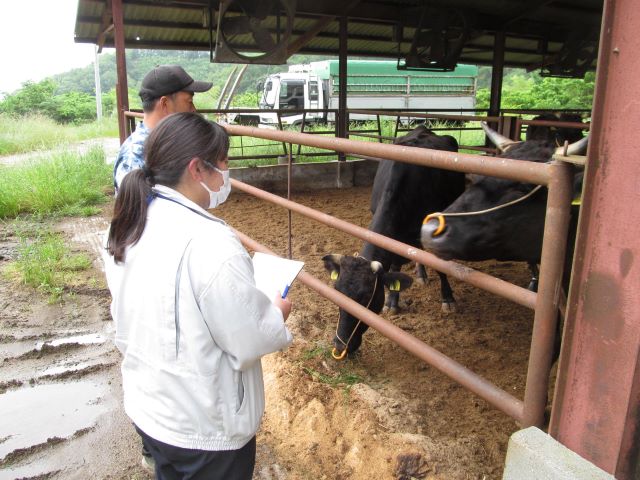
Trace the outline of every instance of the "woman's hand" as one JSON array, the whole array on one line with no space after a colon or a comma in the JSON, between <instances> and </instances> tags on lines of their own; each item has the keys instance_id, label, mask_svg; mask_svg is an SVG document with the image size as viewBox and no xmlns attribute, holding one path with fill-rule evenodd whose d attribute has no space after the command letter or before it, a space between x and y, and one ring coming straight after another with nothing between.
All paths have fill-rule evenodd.
<instances>
[{"instance_id":1,"label":"woman's hand","mask_svg":"<svg viewBox=\"0 0 640 480\"><path fill-rule=\"evenodd\" d=\"M282 312L284 320L286 321L291 311L292 305L291 301L287 298L282 299L280 291L276 297L273 302Z\"/></svg>"}]
</instances>

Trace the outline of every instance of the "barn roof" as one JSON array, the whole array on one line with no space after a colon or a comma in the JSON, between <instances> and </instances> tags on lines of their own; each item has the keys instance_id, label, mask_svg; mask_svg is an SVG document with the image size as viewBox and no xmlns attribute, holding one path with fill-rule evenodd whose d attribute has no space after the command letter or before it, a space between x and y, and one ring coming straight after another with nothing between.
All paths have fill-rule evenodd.
<instances>
[{"instance_id":1,"label":"barn roof","mask_svg":"<svg viewBox=\"0 0 640 480\"><path fill-rule=\"evenodd\" d=\"M378 58L399 58L410 66L441 67L452 61L479 65L492 64L496 32L505 32L505 66L528 68L534 70L543 67L547 73L581 77L585 70L594 69L604 0L281 0L123 0L125 41L126 48L193 50L210 50L212 46L223 46L217 49L218 61L228 62L239 53L239 63L279 63L291 53L339 55L340 17L346 13L348 20L348 55ZM75 29L75 41L110 47L114 46L110 0L79 0ZM245 52L264 54L258 60Z\"/></svg>"}]
</instances>

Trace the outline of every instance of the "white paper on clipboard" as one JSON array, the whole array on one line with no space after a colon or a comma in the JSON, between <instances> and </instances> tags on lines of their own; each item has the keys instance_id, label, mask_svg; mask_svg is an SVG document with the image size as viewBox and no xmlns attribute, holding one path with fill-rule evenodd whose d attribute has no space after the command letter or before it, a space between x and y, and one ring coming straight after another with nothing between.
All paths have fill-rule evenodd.
<instances>
[{"instance_id":1,"label":"white paper on clipboard","mask_svg":"<svg viewBox=\"0 0 640 480\"><path fill-rule=\"evenodd\" d=\"M259 252L255 252L253 258L254 276L256 287L262 291L272 300L276 297L277 293L283 294L286 288L292 284L304 265L304 262L284 258Z\"/></svg>"}]
</instances>

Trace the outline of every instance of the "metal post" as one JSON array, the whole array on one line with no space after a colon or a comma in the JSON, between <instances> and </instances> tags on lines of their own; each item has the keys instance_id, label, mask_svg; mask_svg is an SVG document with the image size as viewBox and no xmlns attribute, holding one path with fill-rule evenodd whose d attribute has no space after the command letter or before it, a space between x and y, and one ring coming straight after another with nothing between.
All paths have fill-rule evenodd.
<instances>
[{"instance_id":1,"label":"metal post","mask_svg":"<svg viewBox=\"0 0 640 480\"><path fill-rule=\"evenodd\" d=\"M640 98L640 47L638 4L636 0L605 0L604 7L590 138L572 281L567 308L567 318L558 373L557 386L549 433L566 446L620 480L640 479L640 294L640 201L639 192L640 164L638 160L637 127L640 122L640 106L635 100Z\"/></svg>"},{"instance_id":2,"label":"metal post","mask_svg":"<svg viewBox=\"0 0 640 480\"><path fill-rule=\"evenodd\" d=\"M339 32L340 36L339 43L339 78L338 119L338 137L343 138L347 138L347 116L346 112L347 108L347 62L348 58L347 41L347 17L344 15L340 17L339 26ZM339 151L338 158L341 161L346 160L345 154Z\"/></svg>"},{"instance_id":3,"label":"metal post","mask_svg":"<svg viewBox=\"0 0 640 480\"><path fill-rule=\"evenodd\" d=\"M491 86L489 116L497 116L500 114L501 98L501 94L503 79L504 62L505 42L505 31L498 31L495 33L494 44Z\"/></svg>"},{"instance_id":4,"label":"metal post","mask_svg":"<svg viewBox=\"0 0 640 480\"><path fill-rule=\"evenodd\" d=\"M291 201L292 167L292 145L290 142L289 147L288 157L287 174L287 200ZM292 260L292 214L291 210L288 210L288 258Z\"/></svg>"},{"instance_id":5,"label":"metal post","mask_svg":"<svg viewBox=\"0 0 640 480\"><path fill-rule=\"evenodd\" d=\"M118 108L118 121L120 142L123 143L127 136L125 123L126 121L124 113L129 110L128 89L126 67L126 63L124 33L124 21L122 0L112 0L112 12L114 27L114 42L116 50L116 57L117 77L116 92Z\"/></svg>"},{"instance_id":6,"label":"metal post","mask_svg":"<svg viewBox=\"0 0 640 480\"><path fill-rule=\"evenodd\" d=\"M94 51L94 78L95 86L96 108L96 116L98 121L102 120L102 99L101 90L100 73L98 52L99 48L96 44Z\"/></svg>"},{"instance_id":7,"label":"metal post","mask_svg":"<svg viewBox=\"0 0 640 480\"><path fill-rule=\"evenodd\" d=\"M542 427L544 422L544 411L547 403L548 381L551 368L560 292L562 287L562 277L572 196L572 166L565 163L553 162L548 189L547 211L545 219L544 238L542 247L539 286L536 304L524 402L524 418L523 427L536 426Z\"/></svg>"}]
</instances>

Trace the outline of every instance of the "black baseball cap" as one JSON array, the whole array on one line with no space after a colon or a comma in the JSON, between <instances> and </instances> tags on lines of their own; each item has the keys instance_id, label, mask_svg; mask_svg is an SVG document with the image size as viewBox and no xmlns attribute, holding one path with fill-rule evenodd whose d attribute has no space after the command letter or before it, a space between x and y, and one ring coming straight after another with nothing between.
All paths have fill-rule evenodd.
<instances>
[{"instance_id":1,"label":"black baseball cap","mask_svg":"<svg viewBox=\"0 0 640 480\"><path fill-rule=\"evenodd\" d=\"M195 81L180 65L161 65L156 67L152 70L144 77L139 94L143 101L150 100L181 91L194 92L205 92L212 88L212 82Z\"/></svg>"}]
</instances>

